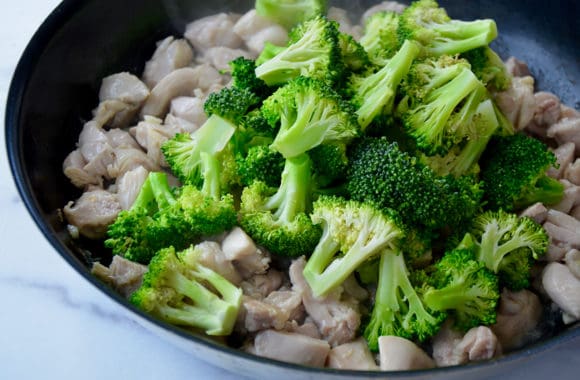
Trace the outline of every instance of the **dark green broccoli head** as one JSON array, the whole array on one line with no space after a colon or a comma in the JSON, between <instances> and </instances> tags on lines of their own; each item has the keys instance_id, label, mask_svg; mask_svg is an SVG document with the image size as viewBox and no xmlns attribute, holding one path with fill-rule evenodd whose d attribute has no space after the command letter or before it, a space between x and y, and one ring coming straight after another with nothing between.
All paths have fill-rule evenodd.
<instances>
[{"instance_id":1,"label":"dark green broccoli head","mask_svg":"<svg viewBox=\"0 0 580 380\"><path fill-rule=\"evenodd\" d=\"M347 147L345 144L337 143L329 143L317 146L308 152L309 155L314 164L313 167L313 171L315 176L316 186L320 188L324 188L334 184L340 181L345 181L348 167Z\"/></svg>"},{"instance_id":2,"label":"dark green broccoli head","mask_svg":"<svg viewBox=\"0 0 580 380\"><path fill-rule=\"evenodd\" d=\"M372 63L380 67L384 66L387 62L396 52L400 46L397 34L399 19L398 13L387 11L382 11L373 14L365 22L364 34L361 38L360 43L367 52Z\"/></svg>"},{"instance_id":3,"label":"dark green broccoli head","mask_svg":"<svg viewBox=\"0 0 580 380\"><path fill-rule=\"evenodd\" d=\"M478 48L471 50L461 54L462 58L466 59L470 62L472 70L479 79L490 89L496 91L505 91L510 87L512 79L500 57L488 46L483 46Z\"/></svg>"},{"instance_id":4,"label":"dark green broccoli head","mask_svg":"<svg viewBox=\"0 0 580 380\"><path fill-rule=\"evenodd\" d=\"M262 100L268 97L275 89L268 87L264 81L256 77L255 71L256 67L256 63L254 60L243 57L239 57L229 62L234 87L242 90L246 89L258 96Z\"/></svg>"},{"instance_id":5,"label":"dark green broccoli head","mask_svg":"<svg viewBox=\"0 0 580 380\"><path fill-rule=\"evenodd\" d=\"M261 102L261 98L248 87L225 87L220 90L209 94L204 104L204 110L208 116L215 114L237 125L247 112L253 107L257 105Z\"/></svg>"},{"instance_id":6,"label":"dark green broccoli head","mask_svg":"<svg viewBox=\"0 0 580 380\"><path fill-rule=\"evenodd\" d=\"M266 145L258 145L249 148L246 156L237 156L238 172L242 185L249 186L255 181L261 181L270 187L276 187L280 185L280 181L285 161L281 154L271 149Z\"/></svg>"}]
</instances>

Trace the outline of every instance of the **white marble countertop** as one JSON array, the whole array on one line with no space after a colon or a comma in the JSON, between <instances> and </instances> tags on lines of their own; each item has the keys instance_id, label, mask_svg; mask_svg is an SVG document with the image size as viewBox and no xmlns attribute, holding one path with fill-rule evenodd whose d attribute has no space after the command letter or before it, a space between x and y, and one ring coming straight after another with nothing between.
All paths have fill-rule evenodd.
<instances>
[{"instance_id":1,"label":"white marble countertop","mask_svg":"<svg viewBox=\"0 0 580 380\"><path fill-rule=\"evenodd\" d=\"M77 274L51 247L34 224L15 189L6 159L4 136L3 131L0 135L0 256L0 298L2 305L0 316L0 379L73 379L180 379L184 378L229 379L240 379L239 375L230 374L202 362L146 330L128 317L124 310ZM4 109L9 83L15 66L27 42L42 21L59 2L55 0L20 0L3 5L0 14L0 119L4 121ZM557 349L544 353L505 378L516 379L544 379L550 377L562 380L577 379L580 372L580 338Z\"/></svg>"}]
</instances>

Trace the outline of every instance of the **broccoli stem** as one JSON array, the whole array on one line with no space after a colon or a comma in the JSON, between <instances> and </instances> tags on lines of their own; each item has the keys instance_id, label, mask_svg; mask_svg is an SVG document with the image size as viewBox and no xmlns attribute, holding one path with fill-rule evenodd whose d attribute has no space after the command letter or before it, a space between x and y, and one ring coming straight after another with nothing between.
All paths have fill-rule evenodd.
<instances>
[{"instance_id":1,"label":"broccoli stem","mask_svg":"<svg viewBox=\"0 0 580 380\"><path fill-rule=\"evenodd\" d=\"M448 285L443 289L431 289L423 295L423 300L428 307L434 310L441 311L457 308L460 305L467 305L474 297L466 287L461 283Z\"/></svg>"},{"instance_id":2,"label":"broccoli stem","mask_svg":"<svg viewBox=\"0 0 580 380\"><path fill-rule=\"evenodd\" d=\"M461 53L479 47L488 45L491 41L497 37L497 27L494 20L484 20L465 21L457 20L451 20L441 24L435 24L432 29L440 34L440 38L436 39L428 49L431 53L436 55Z\"/></svg>"},{"instance_id":3,"label":"broccoli stem","mask_svg":"<svg viewBox=\"0 0 580 380\"><path fill-rule=\"evenodd\" d=\"M138 209L142 209L151 213L152 206L155 200L155 196L153 192L150 180L150 174L144 182L131 208L132 212Z\"/></svg>"},{"instance_id":4,"label":"broccoli stem","mask_svg":"<svg viewBox=\"0 0 580 380\"><path fill-rule=\"evenodd\" d=\"M200 156L201 160L201 166L204 180L201 190L203 194L216 200L219 200L221 196L221 187L219 174L221 170L221 164L216 156L205 152L201 152Z\"/></svg>"},{"instance_id":5,"label":"broccoli stem","mask_svg":"<svg viewBox=\"0 0 580 380\"><path fill-rule=\"evenodd\" d=\"M176 202L176 200L172 192L167 180L167 175L163 172L151 172L148 177L150 186L156 202L160 210L168 208Z\"/></svg>"},{"instance_id":6,"label":"broccoli stem","mask_svg":"<svg viewBox=\"0 0 580 380\"><path fill-rule=\"evenodd\" d=\"M534 187L526 192L523 193L521 197L514 202L515 208L520 209L524 208L532 204L539 202L550 205L555 204L561 201L564 188L564 185L556 179L543 174L537 181Z\"/></svg>"}]
</instances>

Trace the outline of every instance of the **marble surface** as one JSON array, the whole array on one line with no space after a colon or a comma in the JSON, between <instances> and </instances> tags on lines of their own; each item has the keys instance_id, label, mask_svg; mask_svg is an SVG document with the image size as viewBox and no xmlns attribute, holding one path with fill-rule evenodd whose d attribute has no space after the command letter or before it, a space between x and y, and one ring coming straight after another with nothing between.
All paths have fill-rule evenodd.
<instances>
[{"instance_id":1,"label":"marble surface","mask_svg":"<svg viewBox=\"0 0 580 380\"><path fill-rule=\"evenodd\" d=\"M61 259L40 233L25 209L13 183L6 158L3 132L0 137L0 298L2 306L0 314L0 379L111 379L184 379L240 379L239 375L230 374L198 360L146 330L131 319L124 310L87 282ZM18 59L28 40L42 21L57 4L58 0L20 0L16 2L3 2L0 20L0 119L4 121L4 106L10 79ZM563 380L577 379L580 372L580 338L548 352L504 377L512 379L544 379L550 376Z\"/></svg>"}]
</instances>

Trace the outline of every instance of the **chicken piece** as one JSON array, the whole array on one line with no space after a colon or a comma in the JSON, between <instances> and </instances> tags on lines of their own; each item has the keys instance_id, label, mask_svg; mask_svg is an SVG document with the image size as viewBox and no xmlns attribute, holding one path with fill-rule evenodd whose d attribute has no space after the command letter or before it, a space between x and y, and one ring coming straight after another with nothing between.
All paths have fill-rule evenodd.
<instances>
[{"instance_id":1,"label":"chicken piece","mask_svg":"<svg viewBox=\"0 0 580 380\"><path fill-rule=\"evenodd\" d=\"M288 40L288 33L285 28L257 14L256 10L252 9L246 13L238 20L234 26L234 32L243 39L246 45L254 55L259 54L263 49L265 42L269 42L275 45L281 46L285 46Z\"/></svg>"},{"instance_id":2,"label":"chicken piece","mask_svg":"<svg viewBox=\"0 0 580 380\"><path fill-rule=\"evenodd\" d=\"M237 286L239 286L242 280L241 276L236 270L232 264L227 258L221 249L218 243L210 241L204 241L195 247L200 250L201 254L199 256L199 263L215 271Z\"/></svg>"},{"instance_id":3,"label":"chicken piece","mask_svg":"<svg viewBox=\"0 0 580 380\"><path fill-rule=\"evenodd\" d=\"M188 97L184 96L182 97L178 97L171 100L170 113L176 117L186 120L198 126L198 127L205 123L207 116L204 110L204 100L197 97Z\"/></svg>"},{"instance_id":4,"label":"chicken piece","mask_svg":"<svg viewBox=\"0 0 580 380\"><path fill-rule=\"evenodd\" d=\"M105 77L102 81L99 93L99 105L93 113L95 119L99 120L103 125L107 125L114 128L119 128L126 127L135 117L139 109L143 104L149 95L149 89L138 77L126 72L122 72Z\"/></svg>"},{"instance_id":5,"label":"chicken piece","mask_svg":"<svg viewBox=\"0 0 580 380\"><path fill-rule=\"evenodd\" d=\"M130 209L141 189L150 171L140 165L135 168L124 173L116 182L117 188L117 195L120 206L124 210Z\"/></svg>"},{"instance_id":6,"label":"chicken piece","mask_svg":"<svg viewBox=\"0 0 580 380\"><path fill-rule=\"evenodd\" d=\"M292 320L286 323L284 330L288 332L295 333L308 336L317 339L323 339L316 325L310 317L306 317L303 323L299 324L296 320Z\"/></svg>"},{"instance_id":7,"label":"chicken piece","mask_svg":"<svg viewBox=\"0 0 580 380\"><path fill-rule=\"evenodd\" d=\"M397 336L382 336L378 338L379 351L379 355L380 370L385 371L412 370L434 368L435 364L432 358L427 355L424 351L411 341Z\"/></svg>"},{"instance_id":8,"label":"chicken piece","mask_svg":"<svg viewBox=\"0 0 580 380\"><path fill-rule=\"evenodd\" d=\"M139 149L140 147L136 140L125 130L119 129L112 129L105 132L107 138L110 146L114 149L121 148L132 148Z\"/></svg>"},{"instance_id":9,"label":"chicken piece","mask_svg":"<svg viewBox=\"0 0 580 380\"><path fill-rule=\"evenodd\" d=\"M327 16L330 20L335 21L339 23L339 31L351 35L355 40L359 40L363 34L363 28L359 25L353 25L347 12L344 8L332 7L328 7Z\"/></svg>"},{"instance_id":10,"label":"chicken piece","mask_svg":"<svg viewBox=\"0 0 580 380\"><path fill-rule=\"evenodd\" d=\"M244 280L240 285L244 294L252 297L256 299L262 299L272 292L280 288L284 279L283 274L275 269L270 269L264 274L258 274Z\"/></svg>"},{"instance_id":11,"label":"chicken piece","mask_svg":"<svg viewBox=\"0 0 580 380\"><path fill-rule=\"evenodd\" d=\"M564 172L564 178L576 185L580 186L580 158L576 158L576 160L568 165L565 169Z\"/></svg>"},{"instance_id":12,"label":"chicken piece","mask_svg":"<svg viewBox=\"0 0 580 380\"><path fill-rule=\"evenodd\" d=\"M85 123L79 135L78 143L78 147L85 161L88 163L101 153L104 149L110 148L109 140L105 132L97 122L93 121Z\"/></svg>"},{"instance_id":13,"label":"chicken piece","mask_svg":"<svg viewBox=\"0 0 580 380\"><path fill-rule=\"evenodd\" d=\"M369 292L364 288L359 285L354 274L346 278L346 280L343 283L343 289L345 293L353 298L357 301L364 301L369 298Z\"/></svg>"},{"instance_id":14,"label":"chicken piece","mask_svg":"<svg viewBox=\"0 0 580 380\"><path fill-rule=\"evenodd\" d=\"M575 155L575 146L573 142L569 142L558 146L553 152L557 160L557 164L552 167L547 171L547 175L552 177L558 179L562 178L565 168L574 161Z\"/></svg>"},{"instance_id":15,"label":"chicken piece","mask_svg":"<svg viewBox=\"0 0 580 380\"><path fill-rule=\"evenodd\" d=\"M552 93L540 91L534 94L536 107L534 113L534 122L538 125L545 126L549 126L556 123L560 118L561 112L560 101L558 97Z\"/></svg>"},{"instance_id":16,"label":"chicken piece","mask_svg":"<svg viewBox=\"0 0 580 380\"><path fill-rule=\"evenodd\" d=\"M443 324L437 333L432 339L432 351L433 359L438 367L449 366L459 364L461 364L462 355L458 353L456 349L463 336L461 332L453 327L454 321L449 317Z\"/></svg>"},{"instance_id":17,"label":"chicken piece","mask_svg":"<svg viewBox=\"0 0 580 380\"><path fill-rule=\"evenodd\" d=\"M199 126L190 122L186 120L175 116L170 113L168 113L163 121L163 125L172 130L180 131L180 133L192 133L199 129Z\"/></svg>"},{"instance_id":18,"label":"chicken piece","mask_svg":"<svg viewBox=\"0 0 580 380\"><path fill-rule=\"evenodd\" d=\"M292 290L278 290L270 293L264 300L264 302L280 309L285 316L287 320L303 320L305 316L305 312L302 303L302 295Z\"/></svg>"},{"instance_id":19,"label":"chicken piece","mask_svg":"<svg viewBox=\"0 0 580 380\"><path fill-rule=\"evenodd\" d=\"M91 239L99 239L104 237L108 226L113 223L121 209L118 201L116 195L101 189L84 192L80 198L75 201L70 201L63 209L64 214L69 224L76 226L81 234Z\"/></svg>"},{"instance_id":20,"label":"chicken piece","mask_svg":"<svg viewBox=\"0 0 580 380\"><path fill-rule=\"evenodd\" d=\"M574 275L566 265L554 262L548 264L545 268L542 275L542 283L546 292L553 302L561 308L565 312L576 320L580 319L580 279Z\"/></svg>"},{"instance_id":21,"label":"chicken piece","mask_svg":"<svg viewBox=\"0 0 580 380\"><path fill-rule=\"evenodd\" d=\"M111 264L107 267L97 262L92 265L91 273L109 285L124 297L127 298L141 286L143 275L147 270L147 266L130 261L117 255L114 255Z\"/></svg>"},{"instance_id":22,"label":"chicken piece","mask_svg":"<svg viewBox=\"0 0 580 380\"><path fill-rule=\"evenodd\" d=\"M379 12L388 11L398 13L402 13L407 6L407 5L400 3L396 1L384 1L371 7L366 10L362 15L360 24L365 25L367 19L374 14Z\"/></svg>"},{"instance_id":23,"label":"chicken piece","mask_svg":"<svg viewBox=\"0 0 580 380\"><path fill-rule=\"evenodd\" d=\"M526 63L512 56L507 59L505 63L506 68L508 72L512 75L516 77L522 77L531 76L531 73Z\"/></svg>"},{"instance_id":24,"label":"chicken piece","mask_svg":"<svg viewBox=\"0 0 580 380\"><path fill-rule=\"evenodd\" d=\"M580 251L576 249L570 249L566 254L564 260L568 268L571 272L573 274L579 279L580 279Z\"/></svg>"},{"instance_id":25,"label":"chicken piece","mask_svg":"<svg viewBox=\"0 0 580 380\"><path fill-rule=\"evenodd\" d=\"M217 70L208 65L199 65L194 68L188 67L175 70L166 76L152 89L149 97L141 110L141 117L148 115L158 117L164 117L169 108L171 100L179 96L191 96L196 88L205 89L209 88L212 84L221 82L221 76Z\"/></svg>"},{"instance_id":26,"label":"chicken piece","mask_svg":"<svg viewBox=\"0 0 580 380\"><path fill-rule=\"evenodd\" d=\"M161 148L164 142L173 137L178 133L182 133L183 131L179 129L179 126L163 124L161 119L149 116L146 116L144 120L138 123L135 127L131 128L130 132L134 135L138 143L144 148L149 159L156 165L162 167L166 167L168 166L162 153Z\"/></svg>"},{"instance_id":27,"label":"chicken piece","mask_svg":"<svg viewBox=\"0 0 580 380\"><path fill-rule=\"evenodd\" d=\"M580 186L577 186L571 183L566 180L559 181L565 184L564 194L562 200L558 203L551 206L551 209L559 211L564 213L569 214L572 209L576 206L580 205Z\"/></svg>"},{"instance_id":28,"label":"chicken piece","mask_svg":"<svg viewBox=\"0 0 580 380\"><path fill-rule=\"evenodd\" d=\"M573 118L580 118L580 112L573 108L565 105L561 104L561 111L560 120L568 118L572 119Z\"/></svg>"},{"instance_id":29,"label":"chicken piece","mask_svg":"<svg viewBox=\"0 0 580 380\"><path fill-rule=\"evenodd\" d=\"M307 313L311 317L318 327L321 334L333 347L354 340L360 325L360 315L351 304L340 299L340 292L334 292L323 297L315 297L310 287L303 276L304 267L306 263L304 257L302 257L293 261L289 269L289 273L292 285L292 289L298 292L302 295L302 300Z\"/></svg>"},{"instance_id":30,"label":"chicken piece","mask_svg":"<svg viewBox=\"0 0 580 380\"><path fill-rule=\"evenodd\" d=\"M547 136L554 139L560 145L567 143L573 143L575 146L575 152L576 156L580 156L580 116L575 118L564 118L559 121L548 128L547 132Z\"/></svg>"},{"instance_id":31,"label":"chicken piece","mask_svg":"<svg viewBox=\"0 0 580 380\"><path fill-rule=\"evenodd\" d=\"M576 206L570 211L569 215L573 217L578 220L580 220L580 206Z\"/></svg>"},{"instance_id":32,"label":"chicken piece","mask_svg":"<svg viewBox=\"0 0 580 380\"><path fill-rule=\"evenodd\" d=\"M566 246L579 249L580 247L580 234L577 233L580 231L580 221L562 212L555 210L549 209L547 219L543 226L550 237L552 242L559 242Z\"/></svg>"},{"instance_id":33,"label":"chicken piece","mask_svg":"<svg viewBox=\"0 0 580 380\"><path fill-rule=\"evenodd\" d=\"M209 48L219 46L228 47L234 49L239 48L242 44L242 40L234 31L234 26L240 16L233 14L219 13L214 15L209 16L198 19L188 24L184 34L185 38L192 44L196 51L201 52Z\"/></svg>"},{"instance_id":34,"label":"chicken piece","mask_svg":"<svg viewBox=\"0 0 580 380\"><path fill-rule=\"evenodd\" d=\"M250 54L248 51L240 49L234 49L226 47L220 46L212 47L205 50L202 55L198 57L197 62L201 64L208 64L214 67L218 70L222 71L226 71L230 69L229 62L239 57L243 57L251 59L256 58L256 54Z\"/></svg>"},{"instance_id":35,"label":"chicken piece","mask_svg":"<svg viewBox=\"0 0 580 380\"><path fill-rule=\"evenodd\" d=\"M115 150L115 159L113 163L108 166L107 170L111 178L120 178L126 173L135 169L141 166L150 171L159 171L161 170L160 166L149 157L141 149L129 148L119 148Z\"/></svg>"},{"instance_id":36,"label":"chicken piece","mask_svg":"<svg viewBox=\"0 0 580 380\"><path fill-rule=\"evenodd\" d=\"M327 367L339 369L362 370L379 370L379 368L375 362L374 358L368 347L367 343L363 338L359 338L354 341L337 346L330 350L327 360Z\"/></svg>"},{"instance_id":37,"label":"chicken piece","mask_svg":"<svg viewBox=\"0 0 580 380\"><path fill-rule=\"evenodd\" d=\"M479 326L470 329L465 335L458 346L458 351L462 352L468 363L477 361L488 360L501 354L501 347L496 336L490 328L486 326Z\"/></svg>"},{"instance_id":38,"label":"chicken piece","mask_svg":"<svg viewBox=\"0 0 580 380\"><path fill-rule=\"evenodd\" d=\"M503 350L508 351L521 347L536 338L537 333L535 329L541 319L542 313L542 306L537 295L530 291L525 289L520 291L514 292L504 288L500 297L497 315L497 321L491 328L500 343Z\"/></svg>"},{"instance_id":39,"label":"chicken piece","mask_svg":"<svg viewBox=\"0 0 580 380\"><path fill-rule=\"evenodd\" d=\"M528 125L534 116L535 108L534 85L534 79L530 76L524 77L514 77L511 85L509 89L505 91L496 94L495 98L498 106L505 115L511 122L516 130L521 130Z\"/></svg>"},{"instance_id":40,"label":"chicken piece","mask_svg":"<svg viewBox=\"0 0 580 380\"><path fill-rule=\"evenodd\" d=\"M106 179L111 179L108 172L107 168L115 162L115 156L114 151L109 144L104 144L102 150L95 156L89 161L86 164L83 169L86 173L92 176L103 177Z\"/></svg>"},{"instance_id":41,"label":"chicken piece","mask_svg":"<svg viewBox=\"0 0 580 380\"><path fill-rule=\"evenodd\" d=\"M330 350L330 346L326 341L299 334L272 330L266 330L258 333L255 338L253 349L256 355L286 362L317 367L323 367L325 363Z\"/></svg>"},{"instance_id":42,"label":"chicken piece","mask_svg":"<svg viewBox=\"0 0 580 380\"><path fill-rule=\"evenodd\" d=\"M143 80L150 88L154 88L160 80L175 70L181 68L188 66L192 63L194 54L192 49L185 39L176 39L171 36L157 42L157 47L151 59L146 62L143 74Z\"/></svg>"},{"instance_id":43,"label":"chicken piece","mask_svg":"<svg viewBox=\"0 0 580 380\"><path fill-rule=\"evenodd\" d=\"M256 299L243 295L241 307L236 322L236 330L243 333L260 331L272 328L276 330L280 330L284 327L288 317L278 307Z\"/></svg>"},{"instance_id":44,"label":"chicken piece","mask_svg":"<svg viewBox=\"0 0 580 380\"><path fill-rule=\"evenodd\" d=\"M523 210L519 215L521 217L528 217L532 219L541 225L546 219L548 210L542 203L538 202Z\"/></svg>"},{"instance_id":45,"label":"chicken piece","mask_svg":"<svg viewBox=\"0 0 580 380\"><path fill-rule=\"evenodd\" d=\"M76 149L69 154L65 159L63 163L63 172L70 180L72 184L79 188L83 188L89 185L94 185L98 187L102 187L102 177L97 175L92 175L88 173L83 169L86 164L86 162L79 149Z\"/></svg>"},{"instance_id":46,"label":"chicken piece","mask_svg":"<svg viewBox=\"0 0 580 380\"><path fill-rule=\"evenodd\" d=\"M232 261L244 279L250 278L257 274L263 274L268 270L271 259L270 256L260 249L258 249L251 238L239 227L234 227L224 239L222 243L222 249L228 260Z\"/></svg>"}]
</instances>

